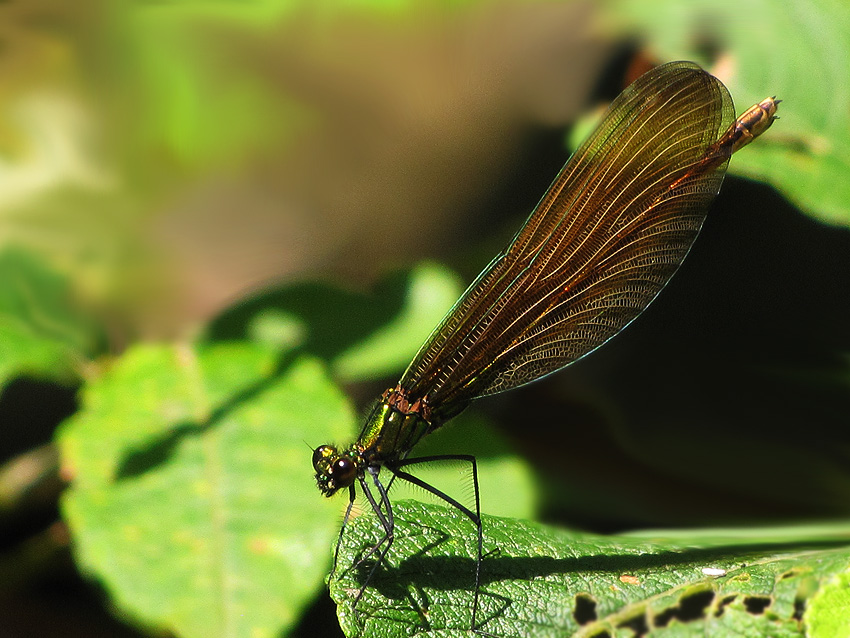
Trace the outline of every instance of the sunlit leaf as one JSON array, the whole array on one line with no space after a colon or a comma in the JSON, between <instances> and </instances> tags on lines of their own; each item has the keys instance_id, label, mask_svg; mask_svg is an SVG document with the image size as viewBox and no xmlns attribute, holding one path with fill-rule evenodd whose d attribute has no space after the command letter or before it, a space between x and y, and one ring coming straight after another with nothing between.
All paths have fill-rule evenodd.
<instances>
[{"instance_id":1,"label":"sunlit leaf","mask_svg":"<svg viewBox=\"0 0 850 638\"><path fill-rule=\"evenodd\" d=\"M756 637L804 635L801 613L809 597L850 563L850 528L846 524L757 530L709 530L672 534L603 536L560 530L519 520L486 517L478 628L494 636L671 636L742 635ZM368 560L353 569L342 569L331 587L343 628L348 636L443 636L470 629L476 550L475 531L468 519L456 510L406 501L395 503L396 537L385 563L377 568L355 610L351 607L373 564ZM345 536L340 565L350 566L382 537L382 530L373 516L363 516L353 523Z\"/></svg>"},{"instance_id":2,"label":"sunlit leaf","mask_svg":"<svg viewBox=\"0 0 850 638\"><path fill-rule=\"evenodd\" d=\"M781 120L770 133L732 160L729 171L769 182L801 208L821 220L850 226L850 182L845 178L850 161L850 128L847 124L847 114L850 110L850 92L846 81L850 47L850 5L840 0L809 0L791 5L775 0L700 0L683 4L674 0L615 0L608 4L608 20L640 33L653 53L663 59L688 59L704 63L710 71L718 73L733 95L739 111L772 94L782 99ZM705 56L709 50L716 55L714 67Z\"/></svg>"},{"instance_id":3,"label":"sunlit leaf","mask_svg":"<svg viewBox=\"0 0 850 638\"><path fill-rule=\"evenodd\" d=\"M108 373L85 388L82 411L64 425L59 435L64 471L73 481L63 500L63 511L72 531L77 558L86 573L99 580L121 610L149 625L165 628L179 636L205 638L213 636L276 637L298 620L306 604L316 595L329 568L331 540L337 534L340 503L322 500L311 484L310 444L346 435L352 430L352 413L339 391L329 383L321 363L308 358L280 357L273 350L254 345L226 343L207 347L142 346L130 350Z\"/></svg>"}]
</instances>

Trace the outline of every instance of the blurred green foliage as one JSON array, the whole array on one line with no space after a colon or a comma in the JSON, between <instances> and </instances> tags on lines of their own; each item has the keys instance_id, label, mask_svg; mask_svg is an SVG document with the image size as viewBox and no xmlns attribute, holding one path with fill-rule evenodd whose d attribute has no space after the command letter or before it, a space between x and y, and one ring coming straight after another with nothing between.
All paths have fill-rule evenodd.
<instances>
[{"instance_id":1,"label":"blurred green foliage","mask_svg":"<svg viewBox=\"0 0 850 638\"><path fill-rule=\"evenodd\" d=\"M846 226L850 224L850 183L845 179L850 161L850 128L845 120L850 104L846 65L850 57L850 5L840 0L811 0L787 5L770 0L699 0L682 5L674 0L614 0L606 6L612 19L638 31L640 37L651 43L653 53L664 59L690 59L707 64L711 55L715 56L723 79L732 94L739 111L769 95L783 99L781 129L751 148L732 171L770 183L805 212L825 222Z\"/></svg>"},{"instance_id":2,"label":"blurred green foliage","mask_svg":"<svg viewBox=\"0 0 850 638\"><path fill-rule=\"evenodd\" d=\"M14 246L6 246L0 253L0 380L0 388L18 376L44 377L64 382L74 378L81 362L92 356L102 345L100 334L101 327L88 315L81 312L74 299L72 286L67 277L51 270L49 266L24 249Z\"/></svg>"}]
</instances>

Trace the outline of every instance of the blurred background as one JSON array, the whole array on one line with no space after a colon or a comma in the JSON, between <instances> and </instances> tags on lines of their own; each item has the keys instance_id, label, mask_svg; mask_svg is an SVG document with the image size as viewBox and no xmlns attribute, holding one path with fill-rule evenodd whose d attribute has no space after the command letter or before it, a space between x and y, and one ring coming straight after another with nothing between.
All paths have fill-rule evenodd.
<instances>
[{"instance_id":1,"label":"blurred background","mask_svg":"<svg viewBox=\"0 0 850 638\"><path fill-rule=\"evenodd\" d=\"M697 61L728 85L739 112L768 95L781 97L780 119L764 137L736 157L702 234L678 275L643 316L602 350L552 378L480 404L480 412L533 467L538 518L606 532L648 526L709 525L845 517L850 513L850 138L850 11L841 0L697 0L524 1L422 0L198 2L11 0L0 5L0 447L1 623L15 636L134 636L139 631L109 615L107 597L78 575L56 504L64 485L52 439L57 424L77 410L78 390L135 343L193 339L214 319L256 295L313 280L367 295L389 272L428 259L447 264L465 285L509 240L607 103L651 65L680 58ZM400 369L343 385L359 410L400 373ZM333 614L329 602L314 602L297 627L310 627ZM342 325L357 318L330 306L315 312Z\"/></svg>"}]
</instances>

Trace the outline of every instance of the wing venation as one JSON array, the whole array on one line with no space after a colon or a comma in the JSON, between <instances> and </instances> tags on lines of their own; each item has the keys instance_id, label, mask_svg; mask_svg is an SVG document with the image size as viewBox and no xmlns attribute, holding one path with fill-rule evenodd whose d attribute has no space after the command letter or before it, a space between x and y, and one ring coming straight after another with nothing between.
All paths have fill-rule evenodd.
<instances>
[{"instance_id":1,"label":"wing venation","mask_svg":"<svg viewBox=\"0 0 850 638\"><path fill-rule=\"evenodd\" d=\"M569 160L516 237L467 290L419 352L400 381L413 399L427 395L432 405L443 406L448 413L473 398L514 388L564 367L604 343L642 312L675 272L691 246L720 187L728 160L706 172L689 174L735 117L731 98L721 82L691 63L670 63L643 75L617 98L596 130Z\"/></svg>"}]
</instances>

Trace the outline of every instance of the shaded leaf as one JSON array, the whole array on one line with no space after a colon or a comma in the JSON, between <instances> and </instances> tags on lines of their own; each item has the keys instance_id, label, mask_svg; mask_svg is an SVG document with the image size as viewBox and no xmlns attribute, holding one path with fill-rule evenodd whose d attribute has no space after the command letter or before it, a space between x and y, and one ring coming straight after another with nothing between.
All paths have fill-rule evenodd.
<instances>
[{"instance_id":1,"label":"shaded leaf","mask_svg":"<svg viewBox=\"0 0 850 638\"><path fill-rule=\"evenodd\" d=\"M461 294L463 289L458 277L446 267L426 261L413 268L408 276L403 302L397 315L360 342L342 352L333 362L334 370L342 379L359 379L380 377L404 369L424 341Z\"/></svg>"},{"instance_id":2,"label":"shaded leaf","mask_svg":"<svg viewBox=\"0 0 850 638\"><path fill-rule=\"evenodd\" d=\"M24 374L36 377L64 380L75 377L77 365L94 351L98 336L93 323L74 304L70 283L67 279L54 272L32 254L11 245L0 252L0 326L0 387L15 376Z\"/></svg>"}]
</instances>

